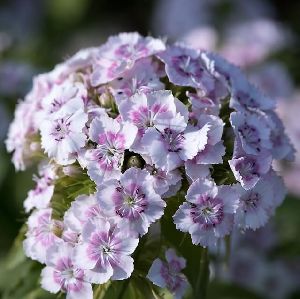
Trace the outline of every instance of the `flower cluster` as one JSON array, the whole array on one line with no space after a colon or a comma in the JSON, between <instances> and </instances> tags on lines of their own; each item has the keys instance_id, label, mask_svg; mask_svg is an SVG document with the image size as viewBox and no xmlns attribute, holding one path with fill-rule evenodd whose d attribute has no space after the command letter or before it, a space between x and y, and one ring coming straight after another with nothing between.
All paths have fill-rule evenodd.
<instances>
[{"instance_id":1,"label":"flower cluster","mask_svg":"<svg viewBox=\"0 0 300 299\"><path fill-rule=\"evenodd\" d=\"M220 239L230 234L234 228L254 230L264 225L284 199L285 191L282 181L271 167L273 159L284 159L293 157L293 149L279 119L274 112L275 103L250 84L240 70L215 54L186 47L182 44L166 45L162 40L149 37L145 38L136 33L123 33L112 37L101 47L82 50L50 72L36 77L31 91L18 106L6 142L8 151L12 152L14 164L17 170L23 170L34 161L39 161L39 176L35 177L36 187L29 192L24 204L26 212L30 212L24 248L27 256L46 265L42 273L41 287L51 292L65 291L68 299L93 297L91 284L103 284L109 281L128 279L134 271L134 261L132 255L151 225L163 217L165 206L174 204L173 196L180 198L181 203L173 217L177 229L190 234L193 243L204 247L214 247ZM176 298L181 298L188 285L185 276L179 272L185 267L185 259L176 257L174 249L166 251L167 264L158 259L153 262L147 278L157 285L170 290Z\"/></svg>"}]
</instances>

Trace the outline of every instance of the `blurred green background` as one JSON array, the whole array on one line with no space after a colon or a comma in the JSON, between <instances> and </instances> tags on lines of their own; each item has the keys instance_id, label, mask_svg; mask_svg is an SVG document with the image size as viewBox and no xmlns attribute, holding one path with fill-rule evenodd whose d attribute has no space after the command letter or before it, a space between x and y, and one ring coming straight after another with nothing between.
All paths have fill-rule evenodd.
<instances>
[{"instance_id":1,"label":"blurred green background","mask_svg":"<svg viewBox=\"0 0 300 299\"><path fill-rule=\"evenodd\" d=\"M269 59L276 60L283 64L290 75L294 90L298 90L300 82L300 1L290 0L269 0L248 1L238 0L133 0L129 1L77 0L0 0L0 166L0 258L5 256L26 217L22 205L28 191L33 186L32 177L33 170L16 173L5 150L4 141L8 125L12 118L15 105L30 89L33 75L52 69L55 64L72 55L80 48L99 45L104 42L109 35L124 31L137 31L142 34L152 34L158 36L170 36L170 40L174 40L187 34L196 26L212 26L221 36L220 41L227 25L236 22L242 22L243 18L252 20L261 17L266 17L278 22L284 26L291 32L292 42L278 51L271 53ZM298 267L295 271L295 276L300 277L299 261L300 257L300 202L296 193L290 196L278 210L275 220L279 242L267 258L272 259L280 257L292 263L298 259ZM244 13L237 13L242 2L249 2ZM173 5L179 7L171 13L167 10ZM300 298L296 290L290 298ZM229 294L227 298L240 298ZM224 295L229 290L224 289Z\"/></svg>"}]
</instances>

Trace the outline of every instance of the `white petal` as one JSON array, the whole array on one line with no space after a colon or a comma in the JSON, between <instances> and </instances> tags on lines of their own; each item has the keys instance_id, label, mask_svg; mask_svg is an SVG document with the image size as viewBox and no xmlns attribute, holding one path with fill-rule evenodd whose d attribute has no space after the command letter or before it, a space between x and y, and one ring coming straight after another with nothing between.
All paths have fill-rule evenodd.
<instances>
[{"instance_id":1,"label":"white petal","mask_svg":"<svg viewBox=\"0 0 300 299\"><path fill-rule=\"evenodd\" d=\"M93 269L95 266L97 262L97 259L92 259L90 258L88 253L88 249L90 245L86 243L82 244L80 244L75 247L74 252L73 258L74 260L74 264L78 267L82 269Z\"/></svg>"},{"instance_id":2,"label":"white petal","mask_svg":"<svg viewBox=\"0 0 300 299\"><path fill-rule=\"evenodd\" d=\"M69 291L66 296L66 299L93 299L93 292L91 284L86 282L82 282L82 284L80 290L77 291L73 290Z\"/></svg>"},{"instance_id":3,"label":"white petal","mask_svg":"<svg viewBox=\"0 0 300 299\"><path fill-rule=\"evenodd\" d=\"M113 280L122 280L126 279L131 276L132 271L133 273L134 266L133 262L134 262L132 257L124 255L120 255L119 257L118 255L118 261L117 259L116 264L113 265L113 274L111 278Z\"/></svg>"},{"instance_id":4,"label":"white petal","mask_svg":"<svg viewBox=\"0 0 300 299\"><path fill-rule=\"evenodd\" d=\"M160 259L156 259L152 264L150 269L146 277L156 285L163 288L166 287L166 283L164 279L161 274L161 270L163 266L163 264L161 260Z\"/></svg>"},{"instance_id":5,"label":"white petal","mask_svg":"<svg viewBox=\"0 0 300 299\"><path fill-rule=\"evenodd\" d=\"M52 293L57 293L61 288L60 284L56 283L54 279L54 275L55 269L51 267L46 267L42 270L41 275L41 287L46 290Z\"/></svg>"}]
</instances>

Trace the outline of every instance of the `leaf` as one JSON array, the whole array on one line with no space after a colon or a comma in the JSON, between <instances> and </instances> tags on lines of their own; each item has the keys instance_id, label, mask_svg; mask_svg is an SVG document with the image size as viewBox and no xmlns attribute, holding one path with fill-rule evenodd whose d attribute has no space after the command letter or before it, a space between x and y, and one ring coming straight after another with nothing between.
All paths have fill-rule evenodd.
<instances>
[{"instance_id":1,"label":"leaf","mask_svg":"<svg viewBox=\"0 0 300 299\"><path fill-rule=\"evenodd\" d=\"M23 249L23 241L25 237L25 234L27 230L27 226L25 223L21 228L18 235L15 240L6 258L6 263L5 268L8 269L13 269L26 260Z\"/></svg>"},{"instance_id":2,"label":"leaf","mask_svg":"<svg viewBox=\"0 0 300 299\"><path fill-rule=\"evenodd\" d=\"M294 237L300 235L300 219L299 217L300 203L299 199L294 197L288 196L277 210L274 218L276 227L276 231L279 236L279 240L278 245L272 250L271 255L272 258L283 256L287 257L298 257L300 253L300 239Z\"/></svg>"},{"instance_id":3,"label":"leaf","mask_svg":"<svg viewBox=\"0 0 300 299\"><path fill-rule=\"evenodd\" d=\"M86 173L81 174L81 175L73 177L66 176L56 181L55 187L54 194L51 200L51 206L53 210L52 217L59 220L63 219L63 217L66 211L70 206L77 196L85 194L88 195L94 193L96 189L95 183L90 179Z\"/></svg>"},{"instance_id":4,"label":"leaf","mask_svg":"<svg viewBox=\"0 0 300 299\"><path fill-rule=\"evenodd\" d=\"M42 290L39 285L40 273L43 266L40 264L25 257L22 244L27 227L23 225L10 251L5 259L0 262L0 291L2 295L2 299L41 299L56 298L52 295Z\"/></svg>"}]
</instances>

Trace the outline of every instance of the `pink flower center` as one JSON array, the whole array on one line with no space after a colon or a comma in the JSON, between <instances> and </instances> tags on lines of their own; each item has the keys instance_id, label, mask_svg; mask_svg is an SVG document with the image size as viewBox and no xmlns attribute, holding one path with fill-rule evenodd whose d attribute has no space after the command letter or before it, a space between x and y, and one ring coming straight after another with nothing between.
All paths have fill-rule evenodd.
<instances>
[{"instance_id":1,"label":"pink flower center","mask_svg":"<svg viewBox=\"0 0 300 299\"><path fill-rule=\"evenodd\" d=\"M245 198L243 198L244 207L244 211L247 212L247 210L255 210L257 207L259 203L261 198L260 196L261 195L256 192L249 192L251 193L246 195L248 196Z\"/></svg>"},{"instance_id":2,"label":"pink flower center","mask_svg":"<svg viewBox=\"0 0 300 299\"><path fill-rule=\"evenodd\" d=\"M202 228L209 228L213 227L218 224L222 221L224 217L223 204L221 200L217 198L212 198L209 196L200 196L199 200L199 204L191 204L191 208L190 213L193 220L193 222L198 223L200 224Z\"/></svg>"},{"instance_id":3,"label":"pink flower center","mask_svg":"<svg viewBox=\"0 0 300 299\"><path fill-rule=\"evenodd\" d=\"M169 128L165 128L164 131L161 136L167 145L167 150L170 152L179 152L183 147L183 143L185 139L183 133L179 133Z\"/></svg>"},{"instance_id":4,"label":"pink flower center","mask_svg":"<svg viewBox=\"0 0 300 299\"><path fill-rule=\"evenodd\" d=\"M121 186L116 188L116 193L114 197L115 203L116 205L115 210L116 214L123 218L124 217L132 220L136 219L141 216L139 215L144 212L148 205L145 195L136 184L132 184L129 189L126 189Z\"/></svg>"},{"instance_id":5,"label":"pink flower center","mask_svg":"<svg viewBox=\"0 0 300 299\"><path fill-rule=\"evenodd\" d=\"M236 169L239 173L241 177L245 180L249 180L253 177L251 176L258 176L258 171L259 171L258 167L258 163L254 160L256 159L249 158L245 158L237 163L236 167L235 167Z\"/></svg>"},{"instance_id":6,"label":"pink flower center","mask_svg":"<svg viewBox=\"0 0 300 299\"><path fill-rule=\"evenodd\" d=\"M181 55L179 56L173 57L172 62L173 64L175 69L182 75L188 77L192 76L197 78L202 76L204 70L199 61L199 59L194 59L187 55Z\"/></svg>"},{"instance_id":7,"label":"pink flower center","mask_svg":"<svg viewBox=\"0 0 300 299\"><path fill-rule=\"evenodd\" d=\"M70 132L70 128L69 128L71 123L70 122L68 118L65 119L63 118L56 120L56 122L55 126L51 135L54 136L55 140L56 141L60 141L64 139Z\"/></svg>"},{"instance_id":8,"label":"pink flower center","mask_svg":"<svg viewBox=\"0 0 300 299\"><path fill-rule=\"evenodd\" d=\"M248 124L245 122L238 130L239 132L248 144L249 144L257 149L257 151L260 151L259 145L261 141L257 128Z\"/></svg>"}]
</instances>

